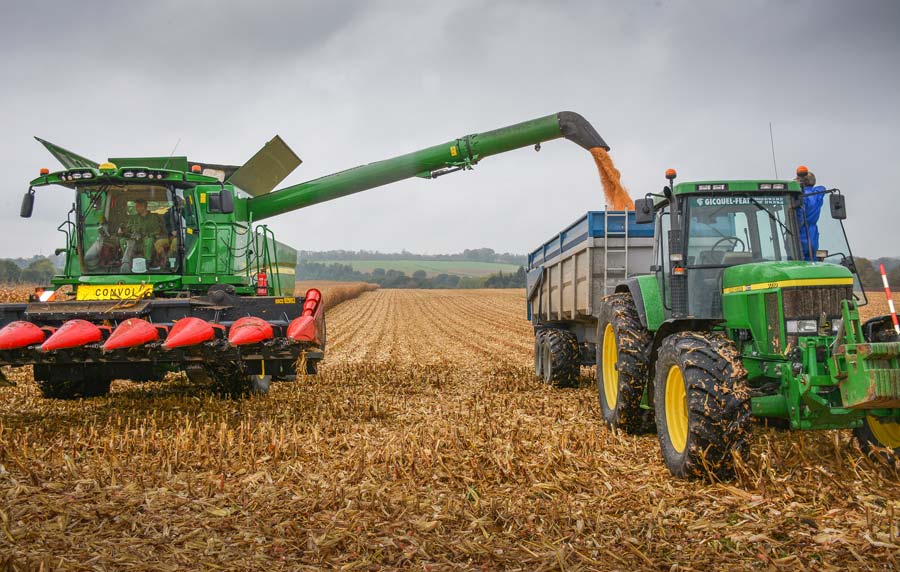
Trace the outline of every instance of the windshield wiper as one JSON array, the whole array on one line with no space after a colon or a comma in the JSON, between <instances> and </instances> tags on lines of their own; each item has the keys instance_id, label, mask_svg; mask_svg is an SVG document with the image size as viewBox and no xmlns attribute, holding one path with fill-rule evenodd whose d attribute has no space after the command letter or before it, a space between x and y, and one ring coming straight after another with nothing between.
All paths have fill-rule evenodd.
<instances>
[{"instance_id":1,"label":"windshield wiper","mask_svg":"<svg viewBox=\"0 0 900 572\"><path fill-rule=\"evenodd\" d=\"M748 195L747 197L751 204L753 204L757 209L762 210L767 213L770 219L775 222L789 235L793 236L793 234L790 230L776 215L763 205L754 198Z\"/></svg>"}]
</instances>

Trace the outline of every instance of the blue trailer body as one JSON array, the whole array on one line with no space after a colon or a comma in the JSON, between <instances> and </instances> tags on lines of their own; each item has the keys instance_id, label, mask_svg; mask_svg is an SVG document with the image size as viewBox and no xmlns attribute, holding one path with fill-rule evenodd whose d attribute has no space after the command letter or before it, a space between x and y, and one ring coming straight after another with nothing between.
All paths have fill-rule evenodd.
<instances>
[{"instance_id":1,"label":"blue trailer body","mask_svg":"<svg viewBox=\"0 0 900 572\"><path fill-rule=\"evenodd\" d=\"M527 271L541 266L544 262L568 251L582 243L590 238L605 238L607 234L607 223L609 227L609 235L621 236L625 233L626 215L628 236L636 238L652 238L654 234L654 223L641 224L635 223L635 213L631 211L627 212L609 212L609 218L606 211L589 211L528 255Z\"/></svg>"}]
</instances>

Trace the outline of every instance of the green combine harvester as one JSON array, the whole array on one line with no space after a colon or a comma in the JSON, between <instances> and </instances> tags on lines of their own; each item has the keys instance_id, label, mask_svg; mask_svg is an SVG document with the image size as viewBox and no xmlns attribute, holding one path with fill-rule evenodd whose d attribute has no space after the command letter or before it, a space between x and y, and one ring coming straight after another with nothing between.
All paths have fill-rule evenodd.
<instances>
[{"instance_id":1,"label":"green combine harvester","mask_svg":"<svg viewBox=\"0 0 900 572\"><path fill-rule=\"evenodd\" d=\"M795 430L853 429L861 448L895 460L900 453L900 341L889 314L861 323L857 306L865 301L841 221L846 217L844 198L836 188L828 191L832 221L822 221L822 238L833 250L802 253L797 212L804 199L798 182L775 180L675 182L675 171L670 169L664 193L636 201L635 212L590 212L529 255L528 311L535 328L535 373L554 386L575 384L580 365L596 365L598 395L604 420L612 427L636 434L656 431L667 468L676 476L729 475L734 457L747 451L753 420Z\"/></svg>"},{"instance_id":2,"label":"green combine harvester","mask_svg":"<svg viewBox=\"0 0 900 572\"><path fill-rule=\"evenodd\" d=\"M45 398L93 397L107 393L113 379L158 380L168 371L184 371L192 381L209 383L228 394L265 393L271 380L292 380L299 368L311 375L324 355L326 336L324 301L316 289L294 296L296 250L278 242L264 221L274 216L411 177L433 178L471 168L486 157L564 137L587 149L607 146L592 126L577 113L563 112L487 132L469 135L421 150L273 191L302 161L277 135L243 166L203 163L183 157L120 157L99 163L39 139L65 168L55 172L44 170L32 181L22 203L21 216L31 217L38 189L58 185L75 192L69 218L58 227L65 237L66 268L30 303L0 304L0 365L34 365L34 376Z\"/></svg>"}]
</instances>

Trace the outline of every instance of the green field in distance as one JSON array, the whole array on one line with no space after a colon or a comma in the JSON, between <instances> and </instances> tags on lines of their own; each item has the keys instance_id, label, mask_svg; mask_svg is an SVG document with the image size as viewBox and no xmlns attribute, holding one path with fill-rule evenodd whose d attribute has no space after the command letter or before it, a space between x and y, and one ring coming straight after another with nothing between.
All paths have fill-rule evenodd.
<instances>
[{"instance_id":1,"label":"green field in distance","mask_svg":"<svg viewBox=\"0 0 900 572\"><path fill-rule=\"evenodd\" d=\"M339 264L350 265L356 271L370 273L377 268L400 271L410 276L418 270L424 270L430 278L439 274L479 277L497 273L501 271L505 273L515 273L519 266L514 264L448 260L343 260L307 260L322 264Z\"/></svg>"}]
</instances>

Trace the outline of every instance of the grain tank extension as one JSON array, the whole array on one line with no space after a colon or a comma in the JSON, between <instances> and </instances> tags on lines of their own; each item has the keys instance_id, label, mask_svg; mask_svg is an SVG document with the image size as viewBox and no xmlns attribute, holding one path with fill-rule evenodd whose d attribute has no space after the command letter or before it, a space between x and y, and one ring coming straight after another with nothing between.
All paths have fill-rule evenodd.
<instances>
[{"instance_id":1,"label":"grain tank extension","mask_svg":"<svg viewBox=\"0 0 900 572\"><path fill-rule=\"evenodd\" d=\"M65 267L42 296L28 303L0 304L0 365L34 365L35 378L45 397L67 398L106 394L113 379L158 380L168 371L185 371L191 380L208 382L228 393L266 392L271 380L292 380L299 366L313 374L324 355L326 336L324 302L317 290L294 296L296 250L279 242L261 220L411 177L433 178L471 168L486 157L564 137L587 149L608 147L592 126L577 113L563 112L494 130L465 136L438 145L273 191L302 161L277 135L242 166L194 161L184 157L121 157L99 163L39 139L64 167L61 171L44 170L31 182L22 204L21 216L30 217L42 187L61 186L74 191L74 203L67 219L58 228L64 236Z\"/></svg>"}]
</instances>

